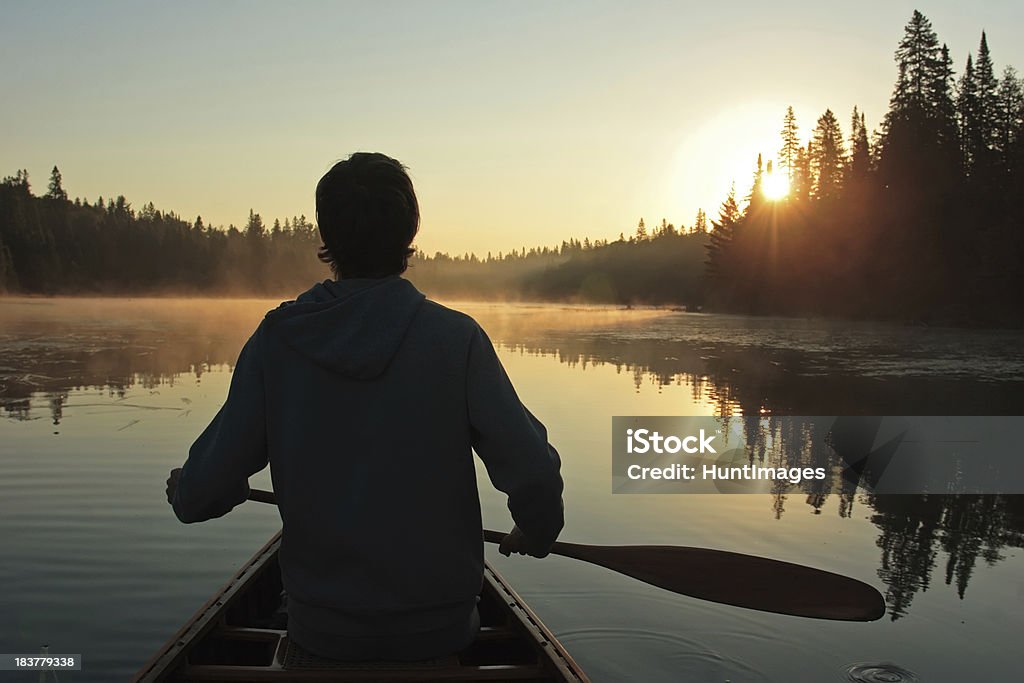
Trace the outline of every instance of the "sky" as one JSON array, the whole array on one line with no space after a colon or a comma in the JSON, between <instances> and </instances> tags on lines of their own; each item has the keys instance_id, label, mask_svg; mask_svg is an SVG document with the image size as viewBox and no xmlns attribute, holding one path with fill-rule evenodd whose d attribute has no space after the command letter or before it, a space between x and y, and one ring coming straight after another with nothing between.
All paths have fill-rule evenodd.
<instances>
[{"instance_id":1,"label":"sky","mask_svg":"<svg viewBox=\"0 0 1024 683\"><path fill-rule=\"evenodd\" d=\"M634 231L638 221L692 225L698 207L713 217L735 179L739 196L747 193L757 154L775 158L785 106L792 104L804 139L823 110L831 107L846 129L854 104L865 112L869 130L883 117L896 75L893 53L914 8L922 10L951 50L958 73L985 29L997 69L1010 64L1024 71L1024 2L928 2L515 2L137 2L41 3L0 0L0 176L28 168L36 193L43 193L53 164L59 166L71 197L125 196L136 208L146 203L215 225L244 224L251 207L269 222L298 214L314 218L314 184L331 165L356 150L385 152L408 165L419 196L423 223L416 245L425 251L483 254L584 238L609 239Z\"/></svg>"}]
</instances>

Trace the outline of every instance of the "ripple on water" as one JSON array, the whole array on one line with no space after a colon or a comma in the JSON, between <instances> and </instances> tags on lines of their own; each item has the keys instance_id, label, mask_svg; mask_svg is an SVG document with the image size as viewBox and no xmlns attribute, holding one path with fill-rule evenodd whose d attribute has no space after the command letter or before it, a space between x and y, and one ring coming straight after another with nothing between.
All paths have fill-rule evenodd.
<instances>
[{"instance_id":1,"label":"ripple on water","mask_svg":"<svg viewBox=\"0 0 1024 683\"><path fill-rule=\"evenodd\" d=\"M604 680L634 680L637 671L644 671L644 680L650 682L688 680L713 681L768 681L764 674L736 657L724 655L698 640L668 633L638 629L604 628L582 628L559 631L557 638L582 661L600 662L600 671Z\"/></svg>"},{"instance_id":2,"label":"ripple on water","mask_svg":"<svg viewBox=\"0 0 1024 683\"><path fill-rule=\"evenodd\" d=\"M859 663L848 666L845 671L846 676L845 680L855 683L914 683L919 680L916 674L894 664L888 663L875 664L869 663Z\"/></svg>"}]
</instances>

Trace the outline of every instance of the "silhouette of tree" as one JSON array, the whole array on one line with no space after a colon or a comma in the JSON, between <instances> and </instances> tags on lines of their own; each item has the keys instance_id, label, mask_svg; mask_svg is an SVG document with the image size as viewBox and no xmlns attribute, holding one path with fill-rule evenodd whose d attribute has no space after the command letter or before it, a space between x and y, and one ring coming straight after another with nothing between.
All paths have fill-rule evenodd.
<instances>
[{"instance_id":1,"label":"silhouette of tree","mask_svg":"<svg viewBox=\"0 0 1024 683\"><path fill-rule=\"evenodd\" d=\"M757 157L756 165L750 192L746 198L746 206L744 212L744 216L748 216L757 213L765 200L763 189L764 167L761 153Z\"/></svg>"},{"instance_id":2,"label":"silhouette of tree","mask_svg":"<svg viewBox=\"0 0 1024 683\"><path fill-rule=\"evenodd\" d=\"M810 159L813 176L813 196L819 200L830 200L838 198L842 188L842 179L845 167L845 151L842 132L837 119L829 108L818 120L813 135L813 152Z\"/></svg>"},{"instance_id":3,"label":"silhouette of tree","mask_svg":"<svg viewBox=\"0 0 1024 683\"><path fill-rule=\"evenodd\" d=\"M735 186L733 185L726 199L721 205L718 220L712 222L713 229L710 233L707 248L707 267L709 276L713 279L723 280L730 274L730 264L732 247L737 235L737 229L741 219L741 213L735 197Z\"/></svg>"},{"instance_id":4,"label":"silhouette of tree","mask_svg":"<svg viewBox=\"0 0 1024 683\"><path fill-rule=\"evenodd\" d=\"M62 176L57 166L55 165L52 170L46 197L52 199L66 201L68 198L67 194L62 187Z\"/></svg>"},{"instance_id":5,"label":"silhouette of tree","mask_svg":"<svg viewBox=\"0 0 1024 683\"><path fill-rule=\"evenodd\" d=\"M943 150L947 150L946 155L950 157L959 144L959 133L956 120L955 85L952 61L947 44L943 44L940 50L940 56L933 75L929 83L929 93L931 105L934 109L933 117L938 146Z\"/></svg>"},{"instance_id":6,"label":"silhouette of tree","mask_svg":"<svg viewBox=\"0 0 1024 683\"><path fill-rule=\"evenodd\" d=\"M981 154L980 150L983 146L983 141L980 136L981 126L979 122L980 112L980 106L973 58L969 53L963 74L958 84L957 95L957 109L960 131L962 160L964 169L968 176L972 175L976 161Z\"/></svg>"},{"instance_id":7,"label":"silhouette of tree","mask_svg":"<svg viewBox=\"0 0 1024 683\"><path fill-rule=\"evenodd\" d=\"M791 185L793 184L797 170L797 163L801 145L799 140L798 129L794 112L792 106L788 106L784 119L781 133L782 139L782 146L779 153L779 164L785 169Z\"/></svg>"},{"instance_id":8,"label":"silhouette of tree","mask_svg":"<svg viewBox=\"0 0 1024 683\"><path fill-rule=\"evenodd\" d=\"M1021 141L1021 134L1024 129L1024 85L1013 67L1007 65L999 82L996 122L997 134L997 146L999 153L999 173L1005 178L1014 172L1014 151Z\"/></svg>"},{"instance_id":9,"label":"silhouette of tree","mask_svg":"<svg viewBox=\"0 0 1024 683\"><path fill-rule=\"evenodd\" d=\"M894 119L927 116L932 104L931 84L936 80L936 75L941 63L941 49L936 35L929 20L920 12L915 10L896 51L896 57L899 76L890 104L890 113Z\"/></svg>"},{"instance_id":10,"label":"silhouette of tree","mask_svg":"<svg viewBox=\"0 0 1024 683\"><path fill-rule=\"evenodd\" d=\"M703 235L708 233L708 227L706 214L703 209L698 209L697 212L693 229L693 234Z\"/></svg>"},{"instance_id":11,"label":"silhouette of tree","mask_svg":"<svg viewBox=\"0 0 1024 683\"><path fill-rule=\"evenodd\" d=\"M251 240L256 241L264 237L265 227L261 216L250 209L249 217L244 232L245 236Z\"/></svg>"},{"instance_id":12,"label":"silhouette of tree","mask_svg":"<svg viewBox=\"0 0 1024 683\"><path fill-rule=\"evenodd\" d=\"M855 105L851 117L850 156L847 171L847 185L859 185L865 183L871 169L871 153L867 130L863 113L859 112Z\"/></svg>"},{"instance_id":13,"label":"silhouette of tree","mask_svg":"<svg viewBox=\"0 0 1024 683\"><path fill-rule=\"evenodd\" d=\"M981 36L975 67L974 79L977 113L974 123L977 129L975 133L978 144L976 152L979 156L975 161L975 173L980 169L982 174L981 180L991 180L999 138L998 124L999 116L999 104L998 83L984 30Z\"/></svg>"},{"instance_id":14,"label":"silhouette of tree","mask_svg":"<svg viewBox=\"0 0 1024 683\"><path fill-rule=\"evenodd\" d=\"M813 141L809 141L807 146L798 148L793 176L791 183L790 197L797 201L806 202L810 197L812 181L811 170L811 153L813 149Z\"/></svg>"},{"instance_id":15,"label":"silhouette of tree","mask_svg":"<svg viewBox=\"0 0 1024 683\"><path fill-rule=\"evenodd\" d=\"M916 194L920 182L933 182L949 175L948 164L956 158L948 132L953 129L950 83L951 71L947 62L948 52L941 46L929 20L915 10L896 52L898 77L883 126L883 150L881 161L882 182L894 190Z\"/></svg>"}]
</instances>

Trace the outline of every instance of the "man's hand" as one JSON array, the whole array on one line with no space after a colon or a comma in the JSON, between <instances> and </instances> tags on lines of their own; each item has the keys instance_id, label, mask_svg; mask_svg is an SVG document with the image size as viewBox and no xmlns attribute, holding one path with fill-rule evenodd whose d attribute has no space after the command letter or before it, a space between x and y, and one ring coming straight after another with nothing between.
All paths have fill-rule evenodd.
<instances>
[{"instance_id":1,"label":"man's hand","mask_svg":"<svg viewBox=\"0 0 1024 683\"><path fill-rule=\"evenodd\" d=\"M170 471L169 477L166 482L166 488L167 502L172 505L175 493L179 483L182 471L182 468L175 468Z\"/></svg>"},{"instance_id":2,"label":"man's hand","mask_svg":"<svg viewBox=\"0 0 1024 683\"><path fill-rule=\"evenodd\" d=\"M542 558L548 555L553 544L544 547L535 543L526 536L518 526L514 526L510 533L503 540L499 546L499 552L505 556L509 556L513 553L528 555L538 558Z\"/></svg>"}]
</instances>

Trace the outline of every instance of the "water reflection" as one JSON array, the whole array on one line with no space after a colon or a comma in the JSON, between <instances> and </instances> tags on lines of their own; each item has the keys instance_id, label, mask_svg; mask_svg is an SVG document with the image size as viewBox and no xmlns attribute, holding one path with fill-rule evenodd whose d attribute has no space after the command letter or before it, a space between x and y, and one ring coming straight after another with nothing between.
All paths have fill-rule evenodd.
<instances>
[{"instance_id":1,"label":"water reflection","mask_svg":"<svg viewBox=\"0 0 1024 683\"><path fill-rule=\"evenodd\" d=\"M836 468L835 456L820 423L811 423L809 431L785 432L800 425L763 417L773 415L1016 415L1024 412L1024 363L1016 350L1024 343L1021 333L942 330L923 335L919 330L842 325L843 334L811 328L807 335L812 338L802 350L788 334L751 341L749 330L737 341L732 324L708 325L709 316L700 317L704 334L694 334L685 316L669 316L646 326L642 335L619 329L595 330L579 335L552 334L548 338L512 343L512 349L555 358L570 368L609 364L632 375L636 389L648 382L661 386L686 384L695 399L711 401L717 415L737 415L743 422L749 463L770 466ZM947 556L941 577L963 600L973 571L980 560L992 566L1004 558L1005 548L1024 548L1024 497L1011 495L858 495L858 480L838 477L805 481L798 494L783 489L772 493L772 513L778 520L794 497L820 514L830 496L836 496L839 517L850 517L857 501L873 510L869 520L879 529L877 544L881 551L878 576L885 584L890 617L894 621L906 615L916 594L929 588L938 564L939 549ZM782 448L768 449L773 439L783 442ZM799 326L800 322L784 321L782 325ZM828 344L813 340L828 335Z\"/></svg>"},{"instance_id":2,"label":"water reflection","mask_svg":"<svg viewBox=\"0 0 1024 683\"><path fill-rule=\"evenodd\" d=\"M191 377L198 382L209 369L233 364L242 345L269 306L269 302L241 301L212 310L177 300L136 303L128 301L84 299L76 302L3 301L0 309L0 404L6 417L21 420L38 419L39 399L43 397L54 425L60 425L69 391L92 389L103 391L109 398L123 399L130 388L139 387L153 391Z\"/></svg>"},{"instance_id":3,"label":"water reflection","mask_svg":"<svg viewBox=\"0 0 1024 683\"><path fill-rule=\"evenodd\" d=\"M646 383L662 386L684 384L713 405L718 415L1012 415L1024 414L1024 358L1018 351L1024 344L1024 334L1017 332L982 332L955 330L923 331L842 323L843 335L826 324L780 321L779 325L802 325L785 336L765 326L764 320L754 320L751 325L762 329L738 331L735 317L703 315L665 315L625 329L620 326L574 331L530 329L503 337L509 349L556 358L570 367L611 365L632 375L637 388ZM801 347L801 334L807 338Z\"/></svg>"},{"instance_id":4,"label":"water reflection","mask_svg":"<svg viewBox=\"0 0 1024 683\"><path fill-rule=\"evenodd\" d=\"M774 415L845 415L1024 414L1024 363L1016 352L1024 340L1017 334L914 330L756 320L722 316L683 316L654 311L587 310L557 307L479 306L471 310L503 350L553 358L570 370L609 365L628 376L637 390L646 385L687 387L694 403L710 412L742 421L750 462L764 463L786 452L785 466L829 466L828 435L814 427L791 433ZM180 302L139 303L82 300L74 303L4 302L0 307L0 404L5 417L19 422L47 417L60 426L69 394L81 390L102 391L108 400L123 400L132 387L155 391L178 382L201 382L208 370L229 368L249 333L274 302L247 301L209 307ZM1004 559L1006 549L1024 545L1024 501L1018 496L901 496L858 493L857 482L839 477L809 483L799 491L777 490L771 495L771 514L779 518L796 505L820 515L830 497L836 499L838 516L849 519L859 504L870 510L870 522L878 529L879 569L893 621L907 614L915 595L941 579L964 599L972 573L980 561L993 565ZM767 448L772 439L792 444L784 449ZM173 410L189 411L187 403Z\"/></svg>"},{"instance_id":5,"label":"water reflection","mask_svg":"<svg viewBox=\"0 0 1024 683\"><path fill-rule=\"evenodd\" d=\"M961 600L965 597L970 578L980 559L992 566L1004 558L1003 552L1007 547L1020 548L1024 543L1024 496L924 496L868 495L865 502L874 511L870 519L880 530L877 544L882 551L878 576L887 584L886 599L893 620L907 614L915 594L928 589L938 564L937 552L940 548L947 556L941 576L947 586L954 586Z\"/></svg>"}]
</instances>

